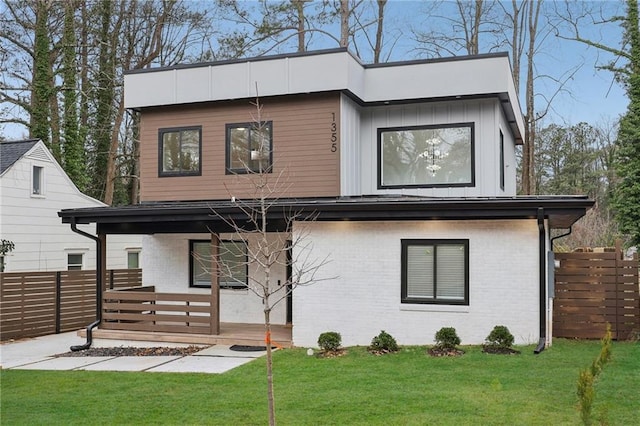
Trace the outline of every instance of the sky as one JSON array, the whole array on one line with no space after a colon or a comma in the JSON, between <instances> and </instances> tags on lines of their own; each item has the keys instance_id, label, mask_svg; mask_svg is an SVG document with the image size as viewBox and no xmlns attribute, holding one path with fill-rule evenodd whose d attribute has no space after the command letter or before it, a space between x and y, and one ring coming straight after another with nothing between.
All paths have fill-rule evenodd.
<instances>
[{"instance_id":1,"label":"sky","mask_svg":"<svg viewBox=\"0 0 640 426\"><path fill-rule=\"evenodd\" d=\"M574 124L581 122L596 124L615 120L626 111L628 101L623 87L614 81L613 74L607 71L596 69L596 66L605 64L612 60L613 56L579 42L564 40L552 34L545 39L535 57L537 74L546 75L567 80L562 89L553 99L552 108L544 119L543 123ZM421 16L433 2L398 0L390 0L385 18L390 26L403 25L406 33L425 21ZM590 24L581 28L581 36L611 46L618 47L621 34L619 25L598 25ZM536 109L540 109L547 104L546 98L553 96L558 90L558 83L550 79L542 77L536 81L536 92L541 92L536 98ZM396 60L412 59L420 54L415 51L415 42L404 36L403 42L395 46L391 59ZM604 7L606 12L611 13L615 11L622 13L621 2L610 1L590 2L593 7ZM525 107L524 83L521 83L520 103L523 110ZM543 4L547 7L560 7L562 2L549 0ZM496 51L507 51L508 47L496 49ZM521 73L524 77L525 71L524 67ZM449 9L451 13L455 13L454 9ZM541 25L541 30L548 28ZM571 72L575 72L570 78Z\"/></svg>"},{"instance_id":2,"label":"sky","mask_svg":"<svg viewBox=\"0 0 640 426\"><path fill-rule=\"evenodd\" d=\"M540 77L536 82L536 110L543 110L547 103L546 99L553 97L552 107L544 118L542 124L573 124L585 122L595 125L615 122L626 110L628 103L624 90L621 85L613 81L612 72L597 70L595 66L606 64L614 57L579 42L563 40L557 37L551 32L546 32L547 36L535 57L537 74L553 78ZM416 49L413 31L425 28L438 28L437 23L444 20L429 18L430 11L435 3L431 1L389 0L385 13L386 46L383 50L383 57L389 61L399 61L424 58L425 54ZM591 25L581 26L582 36L618 48L622 30L616 25ZM21 126L5 125L1 131L7 139L18 139L23 137L27 131ZM593 7L604 7L607 13L622 12L620 1L588 2ZM335 41L315 37L310 46L311 50L337 47ZM454 2L445 3L439 15L453 16L456 12ZM547 0L543 6L553 8L561 6L563 2ZM521 83L520 104L524 110L524 83ZM562 90L558 91L557 79L563 80ZM339 34L339 28L330 28L332 34ZM364 62L371 62L371 57L362 56ZM212 3L200 2L204 9ZM493 51L507 51L507 46ZM445 27L440 27L444 33L450 30ZM272 53L283 53L282 48ZM541 32L547 28L541 25ZM522 73L525 74L524 63ZM289 46L289 52L294 48Z\"/></svg>"}]
</instances>

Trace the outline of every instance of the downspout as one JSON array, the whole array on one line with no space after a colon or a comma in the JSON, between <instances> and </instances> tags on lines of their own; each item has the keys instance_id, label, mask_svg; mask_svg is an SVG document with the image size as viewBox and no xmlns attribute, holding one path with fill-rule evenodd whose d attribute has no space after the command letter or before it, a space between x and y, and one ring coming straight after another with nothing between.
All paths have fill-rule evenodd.
<instances>
[{"instance_id":1,"label":"downspout","mask_svg":"<svg viewBox=\"0 0 640 426\"><path fill-rule=\"evenodd\" d=\"M537 213L537 218L539 234L539 318L539 334L540 334L538 346L534 350L534 354L539 354L545 349L546 339L546 235L544 221L544 208L538 208Z\"/></svg>"},{"instance_id":2,"label":"downspout","mask_svg":"<svg viewBox=\"0 0 640 426\"><path fill-rule=\"evenodd\" d=\"M568 236L572 233L572 225L570 225L569 229L568 227L568 232L565 233L554 237L550 239L551 245L551 251L554 251L554 242L555 240L563 237Z\"/></svg>"},{"instance_id":3,"label":"downspout","mask_svg":"<svg viewBox=\"0 0 640 426\"><path fill-rule=\"evenodd\" d=\"M72 231L83 236L91 239L96 242L96 320L87 326L86 331L86 343L82 345L70 346L70 351L79 351L87 349L92 345L92 330L99 325L101 321L102 305L102 292L103 284L102 280L103 276L102 251L102 246L100 238L85 232L77 228L76 222L76 218L72 216L70 225Z\"/></svg>"}]
</instances>

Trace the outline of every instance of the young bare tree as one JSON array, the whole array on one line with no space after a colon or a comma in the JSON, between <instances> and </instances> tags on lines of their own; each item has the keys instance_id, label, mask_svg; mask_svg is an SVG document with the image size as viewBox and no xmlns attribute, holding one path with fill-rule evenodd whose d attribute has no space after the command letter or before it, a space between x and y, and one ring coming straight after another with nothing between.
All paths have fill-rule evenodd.
<instances>
[{"instance_id":1,"label":"young bare tree","mask_svg":"<svg viewBox=\"0 0 640 426\"><path fill-rule=\"evenodd\" d=\"M261 102L257 97L255 103L256 112L252 119L252 127L246 136L250 155L247 159L239 156L235 159L242 164L242 173L236 174L237 179L248 185L251 198L233 197L233 191L229 190L229 198L242 213L243 221L232 220L213 211L215 215L224 221L233 232L235 241L225 246L219 244L213 248L211 258L204 258L196 253L192 254L204 269L210 267L211 273L228 282L232 280L241 286L245 285L244 274L240 280L235 272L242 270L250 271L246 278L248 290L262 300L266 350L269 425L276 425L272 348L272 313L274 308L291 294L296 288L333 278L317 278L316 273L329 262L328 258L314 258L305 223L317 219L317 213L297 211L288 207L282 199L293 185L288 181L287 170L283 167L276 172L272 159L270 129L263 119ZM269 225L275 211L284 223L284 231L272 232ZM283 284L274 278L275 271L290 268L291 274Z\"/></svg>"}]
</instances>

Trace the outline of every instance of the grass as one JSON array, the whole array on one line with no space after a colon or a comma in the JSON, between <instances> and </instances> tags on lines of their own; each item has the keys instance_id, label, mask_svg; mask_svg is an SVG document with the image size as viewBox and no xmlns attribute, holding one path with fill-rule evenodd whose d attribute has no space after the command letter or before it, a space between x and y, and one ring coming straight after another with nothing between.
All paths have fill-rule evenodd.
<instances>
[{"instance_id":1,"label":"grass","mask_svg":"<svg viewBox=\"0 0 640 426\"><path fill-rule=\"evenodd\" d=\"M277 420L284 425L327 424L369 425L374 424L432 425L443 424L468 425L475 424L580 424L577 408L576 385L579 370L589 365L599 352L600 343L556 340L553 347L538 355L532 355L533 347L524 347L520 356L483 355L479 347L467 347L465 355L459 358L432 358L425 355L426 347L406 347L396 354L372 356L363 348L351 348L345 357L326 359L307 356L304 349L276 352L274 359ZM1 370L1 402L0 421L3 425L74 424L267 424L265 359L260 359L221 375L198 374ZM613 356L599 377L596 385L595 412L604 412L609 425L637 424L640 389L640 344L616 342L613 347Z\"/></svg>"}]
</instances>

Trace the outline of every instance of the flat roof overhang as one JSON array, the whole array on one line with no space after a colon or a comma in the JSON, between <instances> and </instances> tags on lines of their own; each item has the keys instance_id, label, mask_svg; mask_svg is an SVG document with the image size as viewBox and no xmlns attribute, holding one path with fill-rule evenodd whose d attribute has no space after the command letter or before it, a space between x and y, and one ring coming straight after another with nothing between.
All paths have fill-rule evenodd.
<instances>
[{"instance_id":1,"label":"flat roof overhang","mask_svg":"<svg viewBox=\"0 0 640 426\"><path fill-rule=\"evenodd\" d=\"M594 201L584 196L560 196L469 198L439 198L404 196L364 196L354 197L287 199L270 200L267 215L268 231L287 231L292 220L346 221L469 220L536 219L539 209L543 209L544 216L550 228L568 228L580 218L594 205ZM240 229L253 230L257 227L246 212L259 206L255 200L218 200L212 201L178 202L161 202L119 207L105 207L66 209L58 213L64 223L89 224L96 223L98 234L136 234L234 232L236 224Z\"/></svg>"}]
</instances>

